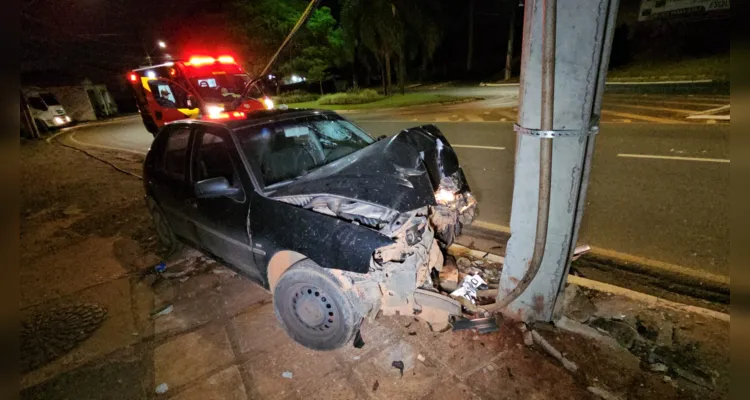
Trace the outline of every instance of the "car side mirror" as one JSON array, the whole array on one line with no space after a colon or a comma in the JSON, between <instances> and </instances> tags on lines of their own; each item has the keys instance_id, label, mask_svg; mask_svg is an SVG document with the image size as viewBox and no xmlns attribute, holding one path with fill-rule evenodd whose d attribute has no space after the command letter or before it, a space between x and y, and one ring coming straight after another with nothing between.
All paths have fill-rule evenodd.
<instances>
[{"instance_id":1,"label":"car side mirror","mask_svg":"<svg viewBox=\"0 0 750 400\"><path fill-rule=\"evenodd\" d=\"M240 193L241 189L233 187L230 185L228 180L224 177L215 177L200 181L195 184L195 195L199 198L213 198L225 196L234 196Z\"/></svg>"},{"instance_id":2,"label":"car side mirror","mask_svg":"<svg viewBox=\"0 0 750 400\"><path fill-rule=\"evenodd\" d=\"M385 135L381 135L377 137L376 140L377 141L379 141L387 138L387 136Z\"/></svg>"}]
</instances>

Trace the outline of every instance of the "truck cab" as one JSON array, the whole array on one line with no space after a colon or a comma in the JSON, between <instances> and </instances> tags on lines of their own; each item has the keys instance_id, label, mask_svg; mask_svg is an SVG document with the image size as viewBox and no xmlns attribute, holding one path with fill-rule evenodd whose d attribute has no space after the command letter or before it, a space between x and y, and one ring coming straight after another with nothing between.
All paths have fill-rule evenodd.
<instances>
[{"instance_id":1,"label":"truck cab","mask_svg":"<svg viewBox=\"0 0 750 400\"><path fill-rule=\"evenodd\" d=\"M51 93L37 87L24 87L22 91L30 110L33 119L38 128L43 131L48 131L69 125L72 121L56 97Z\"/></svg>"},{"instance_id":2,"label":"truck cab","mask_svg":"<svg viewBox=\"0 0 750 400\"><path fill-rule=\"evenodd\" d=\"M273 108L273 102L263 94L261 89L251 84L252 80L235 61L233 57L225 55L216 57L208 56L193 56L186 60L176 60L157 65L142 67L129 72L127 78L134 92L135 97L144 125L149 132L155 135L166 123L178 120L209 117L227 111L234 110L246 112Z\"/></svg>"}]
</instances>

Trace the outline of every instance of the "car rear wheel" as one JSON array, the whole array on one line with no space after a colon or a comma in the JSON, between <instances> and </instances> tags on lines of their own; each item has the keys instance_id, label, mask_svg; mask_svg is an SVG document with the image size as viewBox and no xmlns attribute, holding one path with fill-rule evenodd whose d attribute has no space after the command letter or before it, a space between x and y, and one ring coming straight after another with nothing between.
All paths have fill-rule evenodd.
<instances>
[{"instance_id":1,"label":"car rear wheel","mask_svg":"<svg viewBox=\"0 0 750 400\"><path fill-rule=\"evenodd\" d=\"M273 301L276 315L287 334L298 343L313 350L332 350L343 346L352 341L363 319L356 311L336 278L311 260L305 259L296 263L282 275L274 288Z\"/></svg>"},{"instance_id":2,"label":"car rear wheel","mask_svg":"<svg viewBox=\"0 0 750 400\"><path fill-rule=\"evenodd\" d=\"M168 221L158 205L150 196L147 200L148 207L154 223L160 243L165 247L169 255L173 254L181 250L183 246L174 233Z\"/></svg>"}]
</instances>

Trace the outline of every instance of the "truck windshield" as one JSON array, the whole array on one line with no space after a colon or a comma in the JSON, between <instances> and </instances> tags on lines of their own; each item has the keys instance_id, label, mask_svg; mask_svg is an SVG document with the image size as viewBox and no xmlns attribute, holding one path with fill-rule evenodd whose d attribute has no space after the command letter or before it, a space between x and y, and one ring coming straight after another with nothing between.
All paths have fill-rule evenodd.
<instances>
[{"instance_id":1,"label":"truck windshield","mask_svg":"<svg viewBox=\"0 0 750 400\"><path fill-rule=\"evenodd\" d=\"M249 76L244 74L225 74L223 75L213 75L209 76L192 78L191 80L199 92L200 96L207 102L224 103L235 99L241 96L247 82L251 80Z\"/></svg>"},{"instance_id":2,"label":"truck windshield","mask_svg":"<svg viewBox=\"0 0 750 400\"><path fill-rule=\"evenodd\" d=\"M59 102L53 94L49 93L41 93L40 96L48 106L56 106L61 104Z\"/></svg>"},{"instance_id":3,"label":"truck windshield","mask_svg":"<svg viewBox=\"0 0 750 400\"><path fill-rule=\"evenodd\" d=\"M302 176L317 168L349 155L373 143L374 139L350 122L336 115L316 115L314 116L279 122L274 125L255 126L238 130L236 132L248 159L261 170L265 187Z\"/></svg>"}]
</instances>

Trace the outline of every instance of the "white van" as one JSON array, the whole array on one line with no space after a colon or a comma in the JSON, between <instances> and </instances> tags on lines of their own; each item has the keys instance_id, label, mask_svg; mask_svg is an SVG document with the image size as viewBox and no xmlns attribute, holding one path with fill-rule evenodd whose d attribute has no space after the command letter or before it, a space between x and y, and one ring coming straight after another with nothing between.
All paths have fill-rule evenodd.
<instances>
[{"instance_id":1,"label":"white van","mask_svg":"<svg viewBox=\"0 0 750 400\"><path fill-rule=\"evenodd\" d=\"M57 99L53 94L36 87L25 87L22 91L27 101L32 116L38 128L42 131L48 131L57 128L64 127L72 122L71 118L67 116L65 110Z\"/></svg>"}]
</instances>

